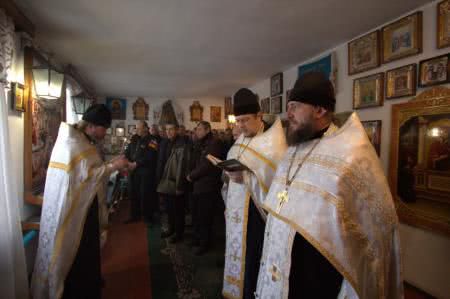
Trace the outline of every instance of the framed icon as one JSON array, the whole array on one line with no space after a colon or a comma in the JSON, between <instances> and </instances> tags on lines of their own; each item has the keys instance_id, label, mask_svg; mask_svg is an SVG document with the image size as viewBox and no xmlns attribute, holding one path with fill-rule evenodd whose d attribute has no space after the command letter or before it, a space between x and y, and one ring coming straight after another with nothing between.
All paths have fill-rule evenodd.
<instances>
[{"instance_id":1,"label":"framed icon","mask_svg":"<svg viewBox=\"0 0 450 299\"><path fill-rule=\"evenodd\" d=\"M443 55L420 61L419 66L419 86L422 87L437 85L450 82L449 70L450 68L449 64L450 60L450 54Z\"/></svg>"},{"instance_id":2,"label":"framed icon","mask_svg":"<svg viewBox=\"0 0 450 299\"><path fill-rule=\"evenodd\" d=\"M281 72L276 74L271 77L271 85L270 83L271 89L271 96L273 97L281 94L283 90L283 72L282 74Z\"/></svg>"},{"instance_id":3,"label":"framed icon","mask_svg":"<svg viewBox=\"0 0 450 299\"><path fill-rule=\"evenodd\" d=\"M360 78L354 80L353 89L353 109L370 108L368 107L382 106L384 97L383 98L384 92L384 72Z\"/></svg>"},{"instance_id":4,"label":"framed icon","mask_svg":"<svg viewBox=\"0 0 450 299\"><path fill-rule=\"evenodd\" d=\"M420 11L392 23L382 28L381 32L382 34L382 59L383 63L386 63L406 57L418 54L422 52L422 12Z\"/></svg>"},{"instance_id":5,"label":"framed icon","mask_svg":"<svg viewBox=\"0 0 450 299\"><path fill-rule=\"evenodd\" d=\"M19 83L15 82L11 83L11 99L12 107L14 110L23 112L25 111L24 94L24 85Z\"/></svg>"},{"instance_id":6,"label":"framed icon","mask_svg":"<svg viewBox=\"0 0 450 299\"><path fill-rule=\"evenodd\" d=\"M416 77L417 68L416 64L412 64L393 69L386 72L386 99L391 99L404 97L409 96L414 96L416 93L417 75Z\"/></svg>"},{"instance_id":7,"label":"framed icon","mask_svg":"<svg viewBox=\"0 0 450 299\"><path fill-rule=\"evenodd\" d=\"M379 66L381 61L380 56L381 43L380 40L380 31L377 30L356 39L348 43L348 74L351 75L366 71L375 68Z\"/></svg>"}]
</instances>

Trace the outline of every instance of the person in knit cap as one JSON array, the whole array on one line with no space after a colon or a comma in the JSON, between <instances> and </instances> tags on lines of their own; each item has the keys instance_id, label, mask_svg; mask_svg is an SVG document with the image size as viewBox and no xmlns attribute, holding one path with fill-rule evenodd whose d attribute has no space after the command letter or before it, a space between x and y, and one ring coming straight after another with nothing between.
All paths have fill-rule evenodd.
<instances>
[{"instance_id":1,"label":"person in knit cap","mask_svg":"<svg viewBox=\"0 0 450 299\"><path fill-rule=\"evenodd\" d=\"M389 187L376 152L371 144L357 115L352 113L340 128L333 121L336 101L332 84L322 72L310 72L298 78L290 95L287 113L289 124L287 141L290 146L278 167L262 208L268 213L265 231L264 245L255 298L403 298L403 282L401 276L398 221Z\"/></svg>"},{"instance_id":2,"label":"person in knit cap","mask_svg":"<svg viewBox=\"0 0 450 299\"><path fill-rule=\"evenodd\" d=\"M257 94L246 88L242 88L234 94L234 114L236 118L236 124L241 133L228 153L227 159L236 159L249 168L245 171L225 172L229 179L223 189L223 197L225 201L226 209L225 217L226 221L226 248L223 291L224 298L254 298L260 259L261 259L266 213L262 210L262 205L273 178L278 163L287 147L285 137L281 123L279 119L270 127L262 120L262 115Z\"/></svg>"},{"instance_id":3,"label":"person in knit cap","mask_svg":"<svg viewBox=\"0 0 450 299\"><path fill-rule=\"evenodd\" d=\"M34 299L55 298L101 298L100 240L99 233L103 223L99 219L99 215L106 214L102 210L106 202L105 182L113 171L124 169L129 166L128 160L121 155L107 163L103 162L96 146L105 136L107 128L111 125L111 113L104 104L95 104L84 113L81 121L74 125L61 123L48 167L44 193L40 224L39 241L32 281L32 294Z\"/></svg>"}]
</instances>

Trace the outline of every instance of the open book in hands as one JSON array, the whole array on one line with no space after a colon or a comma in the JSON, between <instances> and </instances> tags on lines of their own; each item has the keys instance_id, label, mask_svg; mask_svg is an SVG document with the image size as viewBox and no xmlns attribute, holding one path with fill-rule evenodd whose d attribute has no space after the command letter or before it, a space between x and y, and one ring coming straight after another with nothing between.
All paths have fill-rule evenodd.
<instances>
[{"instance_id":1,"label":"open book in hands","mask_svg":"<svg viewBox=\"0 0 450 299\"><path fill-rule=\"evenodd\" d=\"M251 170L250 169L239 161L235 159L231 159L227 160L224 161L219 159L212 155L208 154L206 157L212 164L226 171L231 172L247 170Z\"/></svg>"}]
</instances>

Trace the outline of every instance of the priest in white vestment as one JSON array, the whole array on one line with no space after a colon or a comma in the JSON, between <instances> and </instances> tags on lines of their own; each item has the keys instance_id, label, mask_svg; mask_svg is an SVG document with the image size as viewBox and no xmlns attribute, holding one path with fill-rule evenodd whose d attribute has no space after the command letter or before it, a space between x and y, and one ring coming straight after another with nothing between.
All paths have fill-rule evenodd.
<instances>
[{"instance_id":1,"label":"priest in white vestment","mask_svg":"<svg viewBox=\"0 0 450 299\"><path fill-rule=\"evenodd\" d=\"M265 214L261 207L271 183L278 163L287 147L284 132L279 119L270 127L263 121L257 96L248 89L242 88L234 95L234 113L236 117L236 124L242 133L238 138L228 153L228 159L237 159L251 170L231 172L226 173L230 178L229 183L224 186L224 190L226 230L226 248L223 291L224 298L252 298L255 291L264 235Z\"/></svg>"},{"instance_id":2,"label":"priest in white vestment","mask_svg":"<svg viewBox=\"0 0 450 299\"><path fill-rule=\"evenodd\" d=\"M105 199L104 182L112 172L128 166L128 161L123 157L119 157L108 163L104 163L100 156L95 143L104 138L107 129L111 123L111 114L105 105L98 104L90 107L83 115L82 121L75 125L61 123L56 142L53 149L47 173L41 217L38 250L33 272L32 287L33 299L86 298L101 298L100 241L99 235L100 231L99 215L102 215Z\"/></svg>"},{"instance_id":3,"label":"priest in white vestment","mask_svg":"<svg viewBox=\"0 0 450 299\"><path fill-rule=\"evenodd\" d=\"M403 293L400 258L398 220L390 191L378 157L366 134L355 112L339 127L332 123L335 99L332 83L321 73L313 72L300 77L292 90L288 105L289 132L287 137L289 148L279 165L263 207L268 212L263 250L255 298L345 298L354 299L403 298Z\"/></svg>"}]
</instances>

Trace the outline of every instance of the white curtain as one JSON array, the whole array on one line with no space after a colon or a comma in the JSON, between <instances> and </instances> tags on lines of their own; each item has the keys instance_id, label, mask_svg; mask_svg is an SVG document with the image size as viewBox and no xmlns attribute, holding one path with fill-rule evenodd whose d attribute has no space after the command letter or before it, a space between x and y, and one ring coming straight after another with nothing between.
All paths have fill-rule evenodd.
<instances>
[{"instance_id":1,"label":"white curtain","mask_svg":"<svg viewBox=\"0 0 450 299\"><path fill-rule=\"evenodd\" d=\"M23 200L18 198L18 191L16 183L13 178L17 177L12 173L14 169L11 165L11 152L8 125L8 108L5 89L7 82L7 71L11 67L14 49L14 27L13 23L5 14L3 10L0 10L0 297L7 299L23 299L28 298L28 287L25 260L18 201Z\"/></svg>"}]
</instances>

